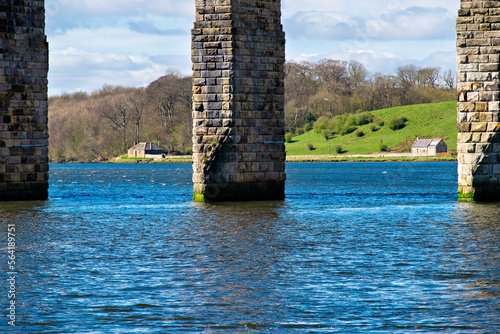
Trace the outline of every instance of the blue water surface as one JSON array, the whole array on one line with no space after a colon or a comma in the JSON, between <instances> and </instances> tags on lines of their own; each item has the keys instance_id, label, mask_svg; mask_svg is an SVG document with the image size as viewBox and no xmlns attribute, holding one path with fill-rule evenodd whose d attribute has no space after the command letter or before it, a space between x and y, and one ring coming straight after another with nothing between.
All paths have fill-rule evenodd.
<instances>
[{"instance_id":1,"label":"blue water surface","mask_svg":"<svg viewBox=\"0 0 500 334\"><path fill-rule=\"evenodd\" d=\"M204 204L192 203L191 164L52 164L50 171L50 200L42 202L0 203L1 236L0 249L6 255L0 266L3 273L0 318L0 333L500 333L500 204L457 203L456 163L295 163L287 165L286 201ZM16 328L8 325L7 224L16 224L17 259Z\"/></svg>"}]
</instances>

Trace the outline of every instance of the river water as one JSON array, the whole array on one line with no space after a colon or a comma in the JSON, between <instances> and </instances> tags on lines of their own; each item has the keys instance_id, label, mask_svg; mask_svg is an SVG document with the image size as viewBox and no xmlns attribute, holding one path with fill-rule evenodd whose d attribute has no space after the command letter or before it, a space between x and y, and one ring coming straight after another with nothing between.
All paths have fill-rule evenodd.
<instances>
[{"instance_id":1,"label":"river water","mask_svg":"<svg viewBox=\"0 0 500 334\"><path fill-rule=\"evenodd\" d=\"M295 163L287 165L286 201L204 204L192 203L191 164L154 165L52 164L50 174L50 199L45 202L0 203L2 268L0 333L431 333L500 333L500 204L458 203L456 195L456 163ZM16 236L15 328L8 324L9 282L7 224L15 225Z\"/></svg>"}]
</instances>

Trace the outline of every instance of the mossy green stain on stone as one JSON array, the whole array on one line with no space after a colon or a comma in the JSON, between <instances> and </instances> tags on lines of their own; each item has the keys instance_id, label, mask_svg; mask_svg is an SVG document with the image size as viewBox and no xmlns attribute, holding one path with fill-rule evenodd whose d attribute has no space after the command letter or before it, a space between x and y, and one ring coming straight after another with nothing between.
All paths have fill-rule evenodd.
<instances>
[{"instance_id":1,"label":"mossy green stain on stone","mask_svg":"<svg viewBox=\"0 0 500 334\"><path fill-rule=\"evenodd\" d=\"M196 202L205 202L205 194L201 192L194 192L193 197L193 201Z\"/></svg>"},{"instance_id":2,"label":"mossy green stain on stone","mask_svg":"<svg viewBox=\"0 0 500 334\"><path fill-rule=\"evenodd\" d=\"M458 195L458 200L462 202L473 202L475 199L475 193L467 193L459 192Z\"/></svg>"}]
</instances>

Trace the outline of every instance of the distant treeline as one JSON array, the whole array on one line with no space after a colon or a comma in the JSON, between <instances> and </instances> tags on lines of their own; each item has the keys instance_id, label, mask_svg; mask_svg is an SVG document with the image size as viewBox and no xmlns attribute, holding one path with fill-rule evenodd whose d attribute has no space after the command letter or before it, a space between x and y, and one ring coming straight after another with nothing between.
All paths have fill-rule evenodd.
<instances>
[{"instance_id":1,"label":"distant treeline","mask_svg":"<svg viewBox=\"0 0 500 334\"><path fill-rule=\"evenodd\" d=\"M363 65L357 62L348 62L324 59L316 63L310 62L291 62L286 64L285 94L286 108L285 106L287 132L294 133L311 130L315 120L321 117L329 119L334 116L414 104L432 103L456 100L456 75L451 71L442 71L437 67L418 67L414 65L399 66L395 75L389 75L378 73L369 73Z\"/></svg>"},{"instance_id":2,"label":"distant treeline","mask_svg":"<svg viewBox=\"0 0 500 334\"><path fill-rule=\"evenodd\" d=\"M124 154L135 142L150 141L158 143L171 152L188 154L192 152L191 138L192 134L192 78L172 71L144 88L133 88L104 85L102 89L90 93L80 92L51 97L49 101L49 156L52 161L86 161L105 160ZM439 68L409 65L398 68L397 75L370 74L361 63L325 59L318 62L288 62L285 67L285 77L286 105L285 112L287 132L297 132L311 129L315 120L361 111L368 111L402 105L448 101L455 99L455 75L450 71L441 73Z\"/></svg>"},{"instance_id":3,"label":"distant treeline","mask_svg":"<svg viewBox=\"0 0 500 334\"><path fill-rule=\"evenodd\" d=\"M158 79L145 88L130 88L106 85L100 90L91 93L79 92L49 98L49 156L52 161L88 161L103 160L122 155L136 142L147 141L158 143L171 152L191 153L192 120L191 115L192 78L172 72Z\"/></svg>"}]
</instances>

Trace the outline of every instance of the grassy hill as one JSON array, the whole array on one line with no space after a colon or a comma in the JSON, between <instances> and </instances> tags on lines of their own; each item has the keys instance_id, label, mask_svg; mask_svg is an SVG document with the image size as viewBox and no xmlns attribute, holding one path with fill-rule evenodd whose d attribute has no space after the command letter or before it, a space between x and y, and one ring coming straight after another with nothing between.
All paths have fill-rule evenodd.
<instances>
[{"instance_id":1,"label":"grassy hill","mask_svg":"<svg viewBox=\"0 0 500 334\"><path fill-rule=\"evenodd\" d=\"M378 122L384 121L385 125L381 126L377 125L375 131L371 131L374 125L368 124L357 127L366 134L358 138L354 132L343 136L335 135L330 139L331 155L339 154L334 149L336 145L341 145L343 149L343 154L363 154L380 152L379 146L381 142L389 147L392 152L404 152L407 139L410 146L417 137L424 138L443 138L447 144L449 151L456 151L457 139L456 102L445 102L440 103L404 106L374 111L370 112ZM327 155L329 144L321 135L312 130L299 136L293 137L292 142L286 144L287 155ZM387 124L390 119L405 116L408 120L404 128L397 130L391 130ZM308 149L308 142L314 146L313 150Z\"/></svg>"}]
</instances>

